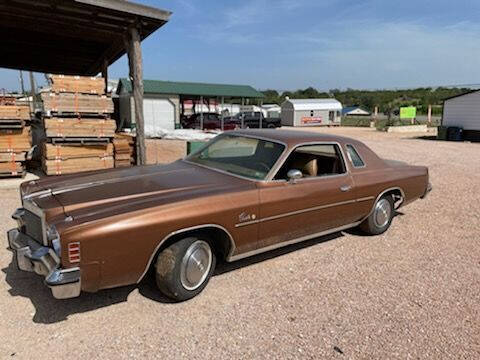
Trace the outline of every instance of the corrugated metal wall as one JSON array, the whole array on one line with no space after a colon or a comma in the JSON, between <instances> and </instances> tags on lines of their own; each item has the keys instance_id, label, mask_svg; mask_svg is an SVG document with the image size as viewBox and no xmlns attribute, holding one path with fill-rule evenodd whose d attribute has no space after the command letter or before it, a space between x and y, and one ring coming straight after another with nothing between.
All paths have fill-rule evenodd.
<instances>
[{"instance_id":1,"label":"corrugated metal wall","mask_svg":"<svg viewBox=\"0 0 480 360\"><path fill-rule=\"evenodd\" d=\"M466 130L475 130L480 131L480 91L465 95L448 100L445 103L443 118L443 126L450 127L452 126L461 127Z\"/></svg>"}]
</instances>

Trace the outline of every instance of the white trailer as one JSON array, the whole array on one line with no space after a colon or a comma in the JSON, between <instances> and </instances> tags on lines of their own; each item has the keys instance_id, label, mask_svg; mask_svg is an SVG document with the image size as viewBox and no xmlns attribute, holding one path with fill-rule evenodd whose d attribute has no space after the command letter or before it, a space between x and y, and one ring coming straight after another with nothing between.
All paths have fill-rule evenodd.
<instances>
[{"instance_id":1,"label":"white trailer","mask_svg":"<svg viewBox=\"0 0 480 360\"><path fill-rule=\"evenodd\" d=\"M342 104L338 101L334 99L288 99L281 105L281 117L283 126L293 126L297 127L316 126L333 126L341 124L341 120Z\"/></svg>"}]
</instances>

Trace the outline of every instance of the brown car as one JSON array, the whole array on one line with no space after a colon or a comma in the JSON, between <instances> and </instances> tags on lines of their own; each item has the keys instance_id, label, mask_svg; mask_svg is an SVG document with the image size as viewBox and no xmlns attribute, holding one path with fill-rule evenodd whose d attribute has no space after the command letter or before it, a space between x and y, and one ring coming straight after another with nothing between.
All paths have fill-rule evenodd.
<instances>
[{"instance_id":1,"label":"brown car","mask_svg":"<svg viewBox=\"0 0 480 360\"><path fill-rule=\"evenodd\" d=\"M79 296L81 291L91 292L140 282L149 270L154 271L160 292L178 301L189 299L202 291L220 260L230 262L283 246L359 226L367 234L381 234L389 228L396 209L426 195L431 190L427 168L381 159L361 142L347 138L296 131L272 130L245 130L223 133L192 155L168 165L139 167L45 179L24 183L21 187L22 208L13 215L19 227L8 232L9 245L20 269L42 275L56 298L69 298Z\"/></svg>"}]
</instances>

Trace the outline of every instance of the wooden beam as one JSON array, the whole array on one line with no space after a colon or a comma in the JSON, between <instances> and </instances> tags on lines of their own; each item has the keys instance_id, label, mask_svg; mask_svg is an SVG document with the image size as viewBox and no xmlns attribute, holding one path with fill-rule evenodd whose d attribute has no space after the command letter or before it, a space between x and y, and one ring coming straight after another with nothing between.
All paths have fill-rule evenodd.
<instances>
[{"instance_id":1,"label":"wooden beam","mask_svg":"<svg viewBox=\"0 0 480 360\"><path fill-rule=\"evenodd\" d=\"M129 45L128 58L129 56L130 75L135 108L136 135L137 145L137 161L138 165L146 165L145 131L143 105L144 89L143 78L143 66L142 59L141 40L139 30L135 27L129 28L129 35L128 39Z\"/></svg>"},{"instance_id":2,"label":"wooden beam","mask_svg":"<svg viewBox=\"0 0 480 360\"><path fill-rule=\"evenodd\" d=\"M108 94L108 60L105 59L103 63L102 72L102 77L104 78L105 84L105 94Z\"/></svg>"}]
</instances>

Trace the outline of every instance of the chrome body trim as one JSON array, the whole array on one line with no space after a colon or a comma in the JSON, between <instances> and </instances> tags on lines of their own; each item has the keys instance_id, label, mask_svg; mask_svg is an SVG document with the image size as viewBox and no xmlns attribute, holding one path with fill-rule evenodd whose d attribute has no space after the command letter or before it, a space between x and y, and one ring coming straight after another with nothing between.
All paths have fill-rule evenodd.
<instances>
[{"instance_id":1,"label":"chrome body trim","mask_svg":"<svg viewBox=\"0 0 480 360\"><path fill-rule=\"evenodd\" d=\"M274 220L281 218L300 214L312 211L315 211L343 205L351 204L356 202L356 200L349 200L347 201L339 202L330 204L313 207L289 212L268 217L249 222L241 223L235 225L237 228L250 225L269 221Z\"/></svg>"},{"instance_id":2,"label":"chrome body trim","mask_svg":"<svg viewBox=\"0 0 480 360\"><path fill-rule=\"evenodd\" d=\"M366 197L357 199L334 203L315 207L294 211L273 216L265 218L247 222L235 224L236 229L237 228L256 224L285 217L299 214L307 212L325 209L337 206L347 205L352 203L368 201L375 199L374 195L369 197Z\"/></svg>"},{"instance_id":3,"label":"chrome body trim","mask_svg":"<svg viewBox=\"0 0 480 360\"><path fill-rule=\"evenodd\" d=\"M393 187L387 189L383 191L376 197L371 210L368 214L368 215L363 218L361 222L365 220L374 212L376 203L377 203L380 198L387 193L394 190L399 190L401 194L401 202L397 206L394 202L394 209L397 210L401 207L405 200L405 194L403 190L399 187Z\"/></svg>"},{"instance_id":4,"label":"chrome body trim","mask_svg":"<svg viewBox=\"0 0 480 360\"><path fill-rule=\"evenodd\" d=\"M355 201L360 202L369 201L375 199L375 197L374 196L370 196L368 197L360 198Z\"/></svg>"},{"instance_id":5,"label":"chrome body trim","mask_svg":"<svg viewBox=\"0 0 480 360\"><path fill-rule=\"evenodd\" d=\"M287 241L278 243L241 254L233 256L227 259L228 262L232 262L236 261L252 256L257 255L262 253L298 243L304 241L316 238L317 237L323 236L345 230L358 226L362 222L357 222L355 223L336 228L331 229L321 232L305 236Z\"/></svg>"},{"instance_id":6,"label":"chrome body trim","mask_svg":"<svg viewBox=\"0 0 480 360\"><path fill-rule=\"evenodd\" d=\"M278 160L282 160L280 166L275 166L272 168L272 172L275 167L275 172L274 176L267 178L267 181L280 181L278 180L273 180L275 176L288 159L291 154L299 147L307 146L322 145L337 145L339 149L342 159L341 159L344 166L345 172L341 174L335 174L329 175L304 178L300 180L306 180L317 179L329 177L341 176L345 176L350 174L349 169L345 160L345 155L344 150L342 146L339 142L333 141L321 141L319 142L306 142L297 144L289 150L286 154L282 154ZM285 181L282 178L281 181Z\"/></svg>"},{"instance_id":7,"label":"chrome body trim","mask_svg":"<svg viewBox=\"0 0 480 360\"><path fill-rule=\"evenodd\" d=\"M358 151L355 146L349 143L346 143L345 146L347 149L347 156L349 159L353 168L358 169L366 168L367 166L366 162L365 162ZM364 165L362 166L355 166L351 157L350 153L348 152L348 148L349 146L355 151L360 159Z\"/></svg>"},{"instance_id":8,"label":"chrome body trim","mask_svg":"<svg viewBox=\"0 0 480 360\"><path fill-rule=\"evenodd\" d=\"M225 232L228 236L230 240L231 245L229 253L227 257L229 259L236 250L236 246L233 238L229 231L224 227L220 225L216 224L204 224L201 225L180 229L176 231L172 232L162 239L155 248L148 261L144 271L140 277L137 281L139 284L150 268L157 253L161 246L169 239L173 236L181 234L189 231L210 228L216 228L221 230Z\"/></svg>"}]
</instances>

